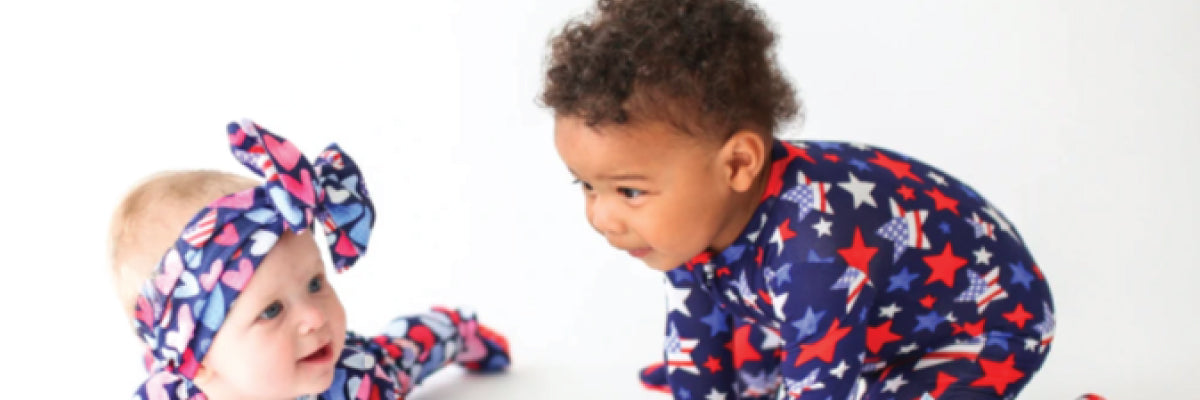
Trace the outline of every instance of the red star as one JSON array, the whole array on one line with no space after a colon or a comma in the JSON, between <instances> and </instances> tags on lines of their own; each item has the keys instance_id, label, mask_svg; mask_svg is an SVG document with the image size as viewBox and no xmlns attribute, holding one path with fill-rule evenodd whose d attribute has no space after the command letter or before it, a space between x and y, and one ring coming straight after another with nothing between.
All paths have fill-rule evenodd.
<instances>
[{"instance_id":1,"label":"red star","mask_svg":"<svg viewBox=\"0 0 1200 400\"><path fill-rule=\"evenodd\" d=\"M1011 312L1002 314L1004 318L1018 326L1018 328L1023 329L1024 324L1033 317L1033 316L1024 309L1022 303L1018 303L1015 309Z\"/></svg>"},{"instance_id":2,"label":"red star","mask_svg":"<svg viewBox=\"0 0 1200 400\"><path fill-rule=\"evenodd\" d=\"M788 145L784 145L788 153L786 156L773 162L771 169L767 187L762 196L761 201L774 196L779 196L783 186L783 174L786 170L787 165L797 157L801 157L814 164L815 162L807 153L805 149L801 149Z\"/></svg>"},{"instance_id":3,"label":"red star","mask_svg":"<svg viewBox=\"0 0 1200 400\"><path fill-rule=\"evenodd\" d=\"M901 161L890 159L880 151L876 151L876 158L868 160L870 162L885 168L892 172L898 180L909 178L920 183L924 183L920 178L912 173L910 164Z\"/></svg>"},{"instance_id":4,"label":"red star","mask_svg":"<svg viewBox=\"0 0 1200 400\"><path fill-rule=\"evenodd\" d=\"M1039 279L1044 280L1046 280L1045 279L1040 268L1035 264L1031 266L1033 271Z\"/></svg>"},{"instance_id":5,"label":"red star","mask_svg":"<svg viewBox=\"0 0 1200 400\"><path fill-rule=\"evenodd\" d=\"M772 300L771 302L771 297L767 295L768 294L761 289L759 289L757 293L760 299L761 299L766 303L769 305L773 305Z\"/></svg>"},{"instance_id":6,"label":"red star","mask_svg":"<svg viewBox=\"0 0 1200 400\"><path fill-rule=\"evenodd\" d=\"M828 160L835 163L839 162L840 158L835 154L825 154L823 157L827 160Z\"/></svg>"},{"instance_id":7,"label":"red star","mask_svg":"<svg viewBox=\"0 0 1200 400\"><path fill-rule=\"evenodd\" d=\"M758 361L763 359L757 351L754 345L750 343L749 338L752 326L748 325L735 329L733 337L733 347L732 351L734 359L734 368L741 369L744 363L748 361Z\"/></svg>"},{"instance_id":8,"label":"red star","mask_svg":"<svg viewBox=\"0 0 1200 400\"><path fill-rule=\"evenodd\" d=\"M1014 364L1014 355L1010 354L1006 360L1002 362L991 361L981 358L978 361L983 370L985 375L970 384L974 387L992 386L996 391L998 395L1003 394L1007 386L1024 377L1024 373L1013 368Z\"/></svg>"},{"instance_id":9,"label":"red star","mask_svg":"<svg viewBox=\"0 0 1200 400\"><path fill-rule=\"evenodd\" d=\"M832 363L834 353L837 343L852 329L849 327L840 327L840 321L835 318L825 336L816 342L811 344L800 344L801 353L798 355L794 365L799 366L816 357L826 363Z\"/></svg>"},{"instance_id":10,"label":"red star","mask_svg":"<svg viewBox=\"0 0 1200 400\"><path fill-rule=\"evenodd\" d=\"M942 396L949 385L957 381L958 378L945 372L939 371L937 377L937 381L935 390L930 393L933 398L938 398Z\"/></svg>"},{"instance_id":11,"label":"red star","mask_svg":"<svg viewBox=\"0 0 1200 400\"><path fill-rule=\"evenodd\" d=\"M779 228L779 232L781 237L784 242L796 236L796 233L788 228L789 223L791 218L788 218L780 224Z\"/></svg>"},{"instance_id":12,"label":"red star","mask_svg":"<svg viewBox=\"0 0 1200 400\"><path fill-rule=\"evenodd\" d=\"M904 185L902 185L897 189L897 193L901 195L904 200L914 200L915 198L913 189L908 187Z\"/></svg>"},{"instance_id":13,"label":"red star","mask_svg":"<svg viewBox=\"0 0 1200 400\"><path fill-rule=\"evenodd\" d=\"M943 252L935 256L926 256L922 258L930 268L932 272L926 283L927 284L937 281L941 281L949 287L954 287L955 275L957 270L968 263L966 259L955 256L952 252L952 245L948 241Z\"/></svg>"},{"instance_id":14,"label":"red star","mask_svg":"<svg viewBox=\"0 0 1200 400\"><path fill-rule=\"evenodd\" d=\"M984 326L986 319L982 319L974 323L965 322L961 325L956 323L952 323L952 327L954 328L954 334L956 335L961 332L965 332L971 336L978 336L982 334Z\"/></svg>"},{"instance_id":15,"label":"red star","mask_svg":"<svg viewBox=\"0 0 1200 400\"><path fill-rule=\"evenodd\" d=\"M715 358L710 355L707 359L703 366L707 368L710 372L714 374L722 369L719 359Z\"/></svg>"},{"instance_id":16,"label":"red star","mask_svg":"<svg viewBox=\"0 0 1200 400\"><path fill-rule=\"evenodd\" d=\"M926 194L932 197L935 202L935 206L936 210L940 210L947 209L953 212L957 217L959 213L957 209L958 201L943 194L936 186L934 189L925 191Z\"/></svg>"},{"instance_id":17,"label":"red star","mask_svg":"<svg viewBox=\"0 0 1200 400\"><path fill-rule=\"evenodd\" d=\"M763 253L763 248L759 246L755 260L758 265L762 265Z\"/></svg>"},{"instance_id":18,"label":"red star","mask_svg":"<svg viewBox=\"0 0 1200 400\"><path fill-rule=\"evenodd\" d=\"M894 342L902 338L902 337L891 332L891 327L893 323L893 320L889 320L877 327L868 327L866 338L869 351L877 354L884 345L891 342Z\"/></svg>"},{"instance_id":19,"label":"red star","mask_svg":"<svg viewBox=\"0 0 1200 400\"><path fill-rule=\"evenodd\" d=\"M856 227L852 245L851 247L843 248L838 249L838 253L845 259L848 265L861 271L865 274L868 274L869 263L874 254L877 252L878 248L874 247L866 247L863 242L860 229Z\"/></svg>"},{"instance_id":20,"label":"red star","mask_svg":"<svg viewBox=\"0 0 1200 400\"><path fill-rule=\"evenodd\" d=\"M932 295L927 294L927 295L923 297L920 301L920 302L924 307L928 308L932 308L932 307L936 301L936 297L935 299Z\"/></svg>"},{"instance_id":21,"label":"red star","mask_svg":"<svg viewBox=\"0 0 1200 400\"><path fill-rule=\"evenodd\" d=\"M718 277L727 276L731 275L731 271L728 266L722 266L716 270L716 276Z\"/></svg>"},{"instance_id":22,"label":"red star","mask_svg":"<svg viewBox=\"0 0 1200 400\"><path fill-rule=\"evenodd\" d=\"M693 270L695 266L707 264L711 260L711 256L708 251L704 251L694 257L685 264L689 271Z\"/></svg>"}]
</instances>

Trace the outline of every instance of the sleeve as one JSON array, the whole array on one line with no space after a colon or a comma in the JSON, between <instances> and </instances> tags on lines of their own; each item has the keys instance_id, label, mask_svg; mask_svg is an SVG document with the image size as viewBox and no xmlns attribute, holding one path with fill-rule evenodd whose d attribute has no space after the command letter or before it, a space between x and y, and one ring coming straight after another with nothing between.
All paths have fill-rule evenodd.
<instances>
[{"instance_id":1,"label":"sleeve","mask_svg":"<svg viewBox=\"0 0 1200 400\"><path fill-rule=\"evenodd\" d=\"M730 314L721 309L706 290L699 287L689 274L683 274L673 270L665 281L668 301L666 336L664 343L664 362L667 374L667 383L675 398L703 398L715 392L718 396L723 395L733 396L736 377L733 366L733 357L728 346L732 337L732 322Z\"/></svg>"},{"instance_id":2,"label":"sleeve","mask_svg":"<svg viewBox=\"0 0 1200 400\"><path fill-rule=\"evenodd\" d=\"M508 344L505 338L478 323L473 312L461 309L434 308L431 312L396 318L385 328L382 334L368 338L347 334L347 345L338 366L333 383L326 399L359 398L401 398L433 373L452 363L458 363L470 371L486 373L504 370L509 364Z\"/></svg>"},{"instance_id":3,"label":"sleeve","mask_svg":"<svg viewBox=\"0 0 1200 400\"><path fill-rule=\"evenodd\" d=\"M792 269L787 284L770 285L776 297L786 296L786 303L781 306L783 323L780 329L785 351L780 370L787 399L840 399L849 396L862 369L867 347L866 313L875 296L876 292L869 275L869 264L877 249L863 245L861 232L856 229L853 235L837 235L817 246L805 249L816 252L819 258L825 258L826 262L798 263Z\"/></svg>"}]
</instances>

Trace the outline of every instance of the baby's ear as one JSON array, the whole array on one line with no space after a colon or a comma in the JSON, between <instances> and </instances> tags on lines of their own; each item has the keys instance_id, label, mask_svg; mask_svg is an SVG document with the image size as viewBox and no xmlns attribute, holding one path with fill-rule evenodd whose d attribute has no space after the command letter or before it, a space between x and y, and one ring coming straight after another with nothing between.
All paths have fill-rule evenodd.
<instances>
[{"instance_id":1,"label":"baby's ear","mask_svg":"<svg viewBox=\"0 0 1200 400\"><path fill-rule=\"evenodd\" d=\"M767 145L761 134L749 130L738 130L725 143L720 151L730 187L737 192L745 192L751 189L762 171L767 159Z\"/></svg>"}]
</instances>

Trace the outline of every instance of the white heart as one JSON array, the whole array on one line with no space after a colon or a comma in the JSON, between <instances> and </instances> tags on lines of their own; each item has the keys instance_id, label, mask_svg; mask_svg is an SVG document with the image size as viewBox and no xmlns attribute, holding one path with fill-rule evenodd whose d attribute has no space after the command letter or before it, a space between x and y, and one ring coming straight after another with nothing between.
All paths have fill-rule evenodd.
<instances>
[{"instance_id":1,"label":"white heart","mask_svg":"<svg viewBox=\"0 0 1200 400\"><path fill-rule=\"evenodd\" d=\"M261 256L269 252L276 242L278 238L278 236L272 232L264 230L259 230L251 235L251 240L253 243L249 250L250 254L254 256Z\"/></svg>"},{"instance_id":2,"label":"white heart","mask_svg":"<svg viewBox=\"0 0 1200 400\"><path fill-rule=\"evenodd\" d=\"M331 202L335 204L340 204L344 202L352 193L348 190L335 188L331 186L326 186L326 192L328 195Z\"/></svg>"}]
</instances>

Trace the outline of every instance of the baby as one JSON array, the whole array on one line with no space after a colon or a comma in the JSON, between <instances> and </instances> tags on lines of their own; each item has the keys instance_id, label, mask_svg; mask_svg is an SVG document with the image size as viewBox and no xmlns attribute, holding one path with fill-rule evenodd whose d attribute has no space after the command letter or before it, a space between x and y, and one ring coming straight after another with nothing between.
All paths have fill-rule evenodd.
<instances>
[{"instance_id":1,"label":"baby","mask_svg":"<svg viewBox=\"0 0 1200 400\"><path fill-rule=\"evenodd\" d=\"M666 275L668 305L664 362L642 371L645 385L669 392L679 399L846 399L861 376L867 398L919 398L988 399L1013 398L1028 382L1047 356L1055 325L1050 292L1045 279L1015 228L994 206L967 185L940 170L900 153L861 144L816 141L788 142L775 139L780 124L797 115L799 107L792 88L776 65L772 48L775 38L758 9L740 0L599 0L595 13L569 24L553 39L541 102L555 111L555 148L582 187L589 224L611 244Z\"/></svg>"},{"instance_id":2,"label":"baby","mask_svg":"<svg viewBox=\"0 0 1200 400\"><path fill-rule=\"evenodd\" d=\"M347 331L343 307L326 279L325 269L312 229L315 222L323 226L334 266L339 272L351 267L364 254L376 214L357 165L334 144L311 163L288 141L248 121L228 125L228 137L235 157L266 181L262 183L235 175L208 171L169 172L156 175L132 190L115 211L111 232L113 274L119 296L140 337L148 347L147 363L150 374L135 396L141 399L238 399L242 398L309 399L399 399L441 366L456 362L475 372L501 371L510 363L505 338L478 324L470 311L436 308L429 313L395 319L380 336L364 337Z\"/></svg>"}]
</instances>

